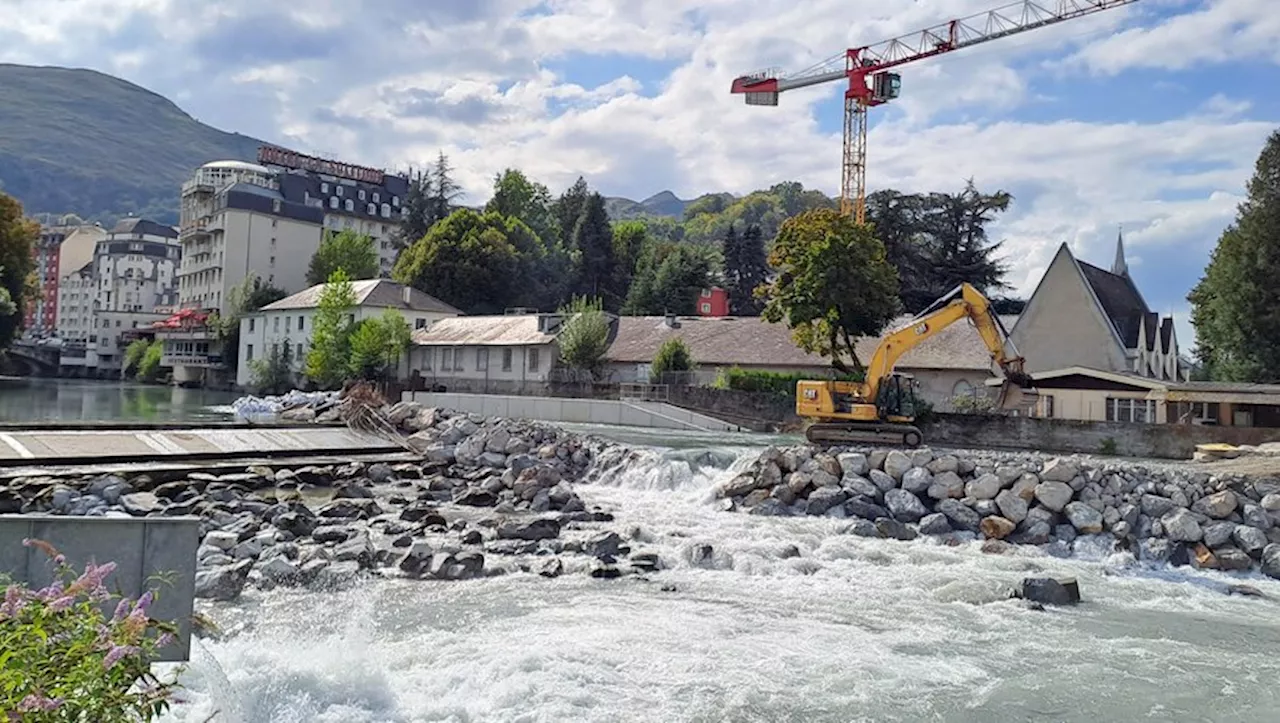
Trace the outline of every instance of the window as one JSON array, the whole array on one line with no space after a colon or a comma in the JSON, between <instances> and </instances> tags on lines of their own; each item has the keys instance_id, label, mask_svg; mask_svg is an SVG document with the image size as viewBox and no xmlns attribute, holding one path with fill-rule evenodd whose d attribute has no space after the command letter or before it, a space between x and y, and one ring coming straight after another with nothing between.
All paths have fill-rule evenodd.
<instances>
[{"instance_id":1,"label":"window","mask_svg":"<svg viewBox=\"0 0 1280 723\"><path fill-rule=\"evenodd\" d=\"M415 329L424 329L426 326L426 319L422 318L417 318L415 321Z\"/></svg>"},{"instance_id":2,"label":"window","mask_svg":"<svg viewBox=\"0 0 1280 723\"><path fill-rule=\"evenodd\" d=\"M290 332L291 328L291 317L285 317L285 331L286 333Z\"/></svg>"},{"instance_id":3,"label":"window","mask_svg":"<svg viewBox=\"0 0 1280 723\"><path fill-rule=\"evenodd\" d=\"M397 207L401 206L400 205L400 201L398 196L393 196L392 199L392 206Z\"/></svg>"},{"instance_id":4,"label":"window","mask_svg":"<svg viewBox=\"0 0 1280 723\"><path fill-rule=\"evenodd\" d=\"M375 204L369 203L367 206L367 213L370 215L377 215L377 208Z\"/></svg>"},{"instance_id":5,"label":"window","mask_svg":"<svg viewBox=\"0 0 1280 723\"><path fill-rule=\"evenodd\" d=\"M381 206L381 216L385 218L389 218L390 216L391 210L388 204L383 203Z\"/></svg>"},{"instance_id":6,"label":"window","mask_svg":"<svg viewBox=\"0 0 1280 723\"><path fill-rule=\"evenodd\" d=\"M476 351L476 371L487 371L489 354L489 349L485 348L478 348Z\"/></svg>"},{"instance_id":7,"label":"window","mask_svg":"<svg viewBox=\"0 0 1280 723\"><path fill-rule=\"evenodd\" d=\"M253 354L254 348L252 344L248 344L246 347L246 352L245 361L252 361L254 357Z\"/></svg>"},{"instance_id":8,"label":"window","mask_svg":"<svg viewBox=\"0 0 1280 723\"><path fill-rule=\"evenodd\" d=\"M1035 416L1042 418L1053 418L1055 415L1055 398L1051 395L1043 395L1038 400L1036 405Z\"/></svg>"},{"instance_id":9,"label":"window","mask_svg":"<svg viewBox=\"0 0 1280 723\"><path fill-rule=\"evenodd\" d=\"M1106 421L1145 423L1154 423L1156 419L1156 402L1152 400L1112 398L1108 397L1106 401Z\"/></svg>"},{"instance_id":10,"label":"window","mask_svg":"<svg viewBox=\"0 0 1280 723\"><path fill-rule=\"evenodd\" d=\"M365 201L366 199L366 192L362 189L361 188L358 192L358 197L360 201Z\"/></svg>"},{"instance_id":11,"label":"window","mask_svg":"<svg viewBox=\"0 0 1280 723\"><path fill-rule=\"evenodd\" d=\"M512 369L512 359L513 353L511 348L504 348L502 351L502 370L509 373Z\"/></svg>"},{"instance_id":12,"label":"window","mask_svg":"<svg viewBox=\"0 0 1280 723\"><path fill-rule=\"evenodd\" d=\"M336 196L342 197L344 194L344 189L341 185L337 185L335 189Z\"/></svg>"},{"instance_id":13,"label":"window","mask_svg":"<svg viewBox=\"0 0 1280 723\"><path fill-rule=\"evenodd\" d=\"M299 332L303 331L304 327L304 316L299 314L297 322L297 328Z\"/></svg>"},{"instance_id":14,"label":"window","mask_svg":"<svg viewBox=\"0 0 1280 723\"><path fill-rule=\"evenodd\" d=\"M449 371L452 367L452 348L443 348L441 351L441 358L440 371Z\"/></svg>"},{"instance_id":15,"label":"window","mask_svg":"<svg viewBox=\"0 0 1280 723\"><path fill-rule=\"evenodd\" d=\"M303 360L304 357L303 346L300 342L296 347L296 354L295 361Z\"/></svg>"},{"instance_id":16,"label":"window","mask_svg":"<svg viewBox=\"0 0 1280 723\"><path fill-rule=\"evenodd\" d=\"M271 346L271 355L273 358L277 358L279 354L279 344L274 342Z\"/></svg>"},{"instance_id":17,"label":"window","mask_svg":"<svg viewBox=\"0 0 1280 723\"><path fill-rule=\"evenodd\" d=\"M540 350L536 348L529 348L527 353L528 363L528 371L537 371L539 367L539 361L540 363L539 354Z\"/></svg>"},{"instance_id":18,"label":"window","mask_svg":"<svg viewBox=\"0 0 1280 723\"><path fill-rule=\"evenodd\" d=\"M326 182L322 182L320 186L320 190L322 194L327 194L329 191L329 184Z\"/></svg>"},{"instance_id":19,"label":"window","mask_svg":"<svg viewBox=\"0 0 1280 723\"><path fill-rule=\"evenodd\" d=\"M372 194L372 200L375 204L380 202L380 197L379 193L375 192L373 193Z\"/></svg>"},{"instance_id":20,"label":"window","mask_svg":"<svg viewBox=\"0 0 1280 723\"><path fill-rule=\"evenodd\" d=\"M331 209L339 209L339 199L335 196L332 197L330 197L330 205L329 203Z\"/></svg>"},{"instance_id":21,"label":"window","mask_svg":"<svg viewBox=\"0 0 1280 723\"><path fill-rule=\"evenodd\" d=\"M711 291L708 289L703 289L701 292L701 296L704 298L710 298L711 296Z\"/></svg>"},{"instance_id":22,"label":"window","mask_svg":"<svg viewBox=\"0 0 1280 723\"><path fill-rule=\"evenodd\" d=\"M711 310L711 305L708 303L702 303L701 306L701 312L710 314Z\"/></svg>"},{"instance_id":23,"label":"window","mask_svg":"<svg viewBox=\"0 0 1280 723\"><path fill-rule=\"evenodd\" d=\"M465 348L456 348L454 351L454 362L453 371L464 371L464 356Z\"/></svg>"},{"instance_id":24,"label":"window","mask_svg":"<svg viewBox=\"0 0 1280 723\"><path fill-rule=\"evenodd\" d=\"M280 213L282 204L280 199L273 199L273 213ZM274 228L276 224L276 219L272 219L272 224Z\"/></svg>"},{"instance_id":25,"label":"window","mask_svg":"<svg viewBox=\"0 0 1280 723\"><path fill-rule=\"evenodd\" d=\"M428 349L423 355L423 370L429 371L432 370L433 366L434 349Z\"/></svg>"},{"instance_id":26,"label":"window","mask_svg":"<svg viewBox=\"0 0 1280 723\"><path fill-rule=\"evenodd\" d=\"M346 199L345 204L345 210L348 212L354 212L354 201L351 199Z\"/></svg>"},{"instance_id":27,"label":"window","mask_svg":"<svg viewBox=\"0 0 1280 723\"><path fill-rule=\"evenodd\" d=\"M279 333L280 329L280 317L275 317L273 321L273 333Z\"/></svg>"}]
</instances>

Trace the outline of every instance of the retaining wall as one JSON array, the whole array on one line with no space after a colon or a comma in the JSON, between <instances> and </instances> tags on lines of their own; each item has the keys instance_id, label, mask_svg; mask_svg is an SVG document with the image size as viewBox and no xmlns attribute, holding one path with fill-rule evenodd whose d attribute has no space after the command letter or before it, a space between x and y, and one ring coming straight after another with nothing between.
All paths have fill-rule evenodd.
<instances>
[{"instance_id":1,"label":"retaining wall","mask_svg":"<svg viewBox=\"0 0 1280 723\"><path fill-rule=\"evenodd\" d=\"M715 418L664 403L524 396L414 392L405 392L403 400L411 400L425 405L506 418L519 418L545 421L704 431L736 431L738 426Z\"/></svg>"},{"instance_id":2,"label":"retaining wall","mask_svg":"<svg viewBox=\"0 0 1280 723\"><path fill-rule=\"evenodd\" d=\"M162 663L189 660L192 616L194 608L194 579L200 535L200 521L198 517L140 518L75 517L40 515L0 515L0 571L33 589L45 588L53 579L53 568L44 552L21 545L24 538L40 539L51 543L62 553L73 568L82 571L87 562L116 562L117 568L106 580L107 589L135 598L150 588L158 597L149 611L154 619L177 623L179 631L175 643L159 652ZM166 582L158 582L151 578L157 575L165 576Z\"/></svg>"},{"instance_id":3,"label":"retaining wall","mask_svg":"<svg viewBox=\"0 0 1280 723\"><path fill-rule=\"evenodd\" d=\"M1280 429L1106 422L995 416L937 414L934 421L922 426L927 444L973 448L1007 448L1036 450L1050 452L1098 454L1108 452L1123 456L1190 460L1198 444L1217 443L1253 445L1280 440Z\"/></svg>"}]
</instances>

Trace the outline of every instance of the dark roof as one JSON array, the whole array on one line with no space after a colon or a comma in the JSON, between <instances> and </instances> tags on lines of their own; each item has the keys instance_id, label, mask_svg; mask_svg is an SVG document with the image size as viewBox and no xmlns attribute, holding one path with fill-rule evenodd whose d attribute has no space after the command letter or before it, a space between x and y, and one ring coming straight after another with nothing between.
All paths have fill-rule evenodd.
<instances>
[{"instance_id":1,"label":"dark roof","mask_svg":"<svg viewBox=\"0 0 1280 723\"><path fill-rule=\"evenodd\" d=\"M375 220L390 224L398 224L403 220L402 211L408 192L408 180L403 177L387 174L382 185L378 185L345 179L325 181L316 173L295 170L282 173L279 178L281 193L290 201L302 204L311 199L313 204L318 203L325 214L330 214ZM352 201L353 211L346 211L346 200ZM390 216L382 216L382 208L385 203ZM338 208L333 208L330 201L338 198ZM321 183L328 184L328 192L322 192ZM342 196L338 197L335 191L342 188ZM365 195L364 201L358 196L362 190ZM372 201L376 193L378 201ZM370 203L374 210L370 214Z\"/></svg>"},{"instance_id":2,"label":"dark roof","mask_svg":"<svg viewBox=\"0 0 1280 723\"><path fill-rule=\"evenodd\" d=\"M1160 323L1159 315L1153 312L1150 312L1142 316L1143 323L1145 327L1145 339L1147 350L1152 351L1156 350Z\"/></svg>"},{"instance_id":3,"label":"dark roof","mask_svg":"<svg viewBox=\"0 0 1280 723\"><path fill-rule=\"evenodd\" d=\"M1126 348L1132 349L1137 347L1140 327L1146 314L1150 313L1146 303L1128 275L1119 276L1082 261L1078 261L1079 266L1088 284L1089 284ZM1150 338L1154 338L1154 328L1152 328Z\"/></svg>"},{"instance_id":4,"label":"dark roof","mask_svg":"<svg viewBox=\"0 0 1280 723\"><path fill-rule=\"evenodd\" d=\"M1172 317L1166 317L1161 324L1160 335L1160 340L1161 348L1167 352L1171 351L1173 331L1174 331L1174 323Z\"/></svg>"},{"instance_id":5,"label":"dark roof","mask_svg":"<svg viewBox=\"0 0 1280 723\"><path fill-rule=\"evenodd\" d=\"M119 221L109 233L114 234L136 234L151 235L177 239L179 234L176 229L142 218L127 218Z\"/></svg>"},{"instance_id":6,"label":"dark roof","mask_svg":"<svg viewBox=\"0 0 1280 723\"><path fill-rule=\"evenodd\" d=\"M1169 385L1169 390L1192 392L1257 394L1280 395L1280 385L1275 384L1224 382L1192 381L1180 383L1174 382Z\"/></svg>"},{"instance_id":7,"label":"dark roof","mask_svg":"<svg viewBox=\"0 0 1280 723\"><path fill-rule=\"evenodd\" d=\"M461 314L459 310L423 292L409 286L410 298L406 305L403 295L405 286L385 279L367 279L351 281L357 306L368 306L382 308L392 308L411 311L430 312L449 314ZM262 311L268 311L317 308L325 284L319 284L263 307Z\"/></svg>"},{"instance_id":8,"label":"dark roof","mask_svg":"<svg viewBox=\"0 0 1280 723\"><path fill-rule=\"evenodd\" d=\"M324 213L320 209L289 201L276 191L253 184L237 183L226 189L224 196L227 208L241 209L319 225L323 223Z\"/></svg>"}]
</instances>

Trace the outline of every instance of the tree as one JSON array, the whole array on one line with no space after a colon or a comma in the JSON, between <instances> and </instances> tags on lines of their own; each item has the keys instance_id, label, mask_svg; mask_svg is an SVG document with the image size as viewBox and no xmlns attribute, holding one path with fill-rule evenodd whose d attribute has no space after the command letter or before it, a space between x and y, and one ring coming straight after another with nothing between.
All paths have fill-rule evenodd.
<instances>
[{"instance_id":1,"label":"tree","mask_svg":"<svg viewBox=\"0 0 1280 723\"><path fill-rule=\"evenodd\" d=\"M657 384L661 383L665 375L672 372L680 372L691 371L696 364L682 338L674 337L665 341L659 348L650 366L650 377L651 383Z\"/></svg>"},{"instance_id":2,"label":"tree","mask_svg":"<svg viewBox=\"0 0 1280 723\"><path fill-rule=\"evenodd\" d=\"M21 203L0 191L0 298L0 335L0 348L7 347L17 334L22 324L24 311L32 294L29 278L34 270L32 247L39 237L40 231L39 224L24 217ZM9 303L2 303L6 297Z\"/></svg>"},{"instance_id":3,"label":"tree","mask_svg":"<svg viewBox=\"0 0 1280 723\"><path fill-rule=\"evenodd\" d=\"M229 290L226 305L226 314L222 316L212 316L208 322L220 344L224 363L233 377L238 368L240 332L240 321L245 316L256 312L267 305L283 299L288 295L286 291L264 281L251 271L240 284Z\"/></svg>"},{"instance_id":4,"label":"tree","mask_svg":"<svg viewBox=\"0 0 1280 723\"><path fill-rule=\"evenodd\" d=\"M380 259L372 237L349 229L335 233L331 230L326 230L324 237L310 263L307 274L307 285L317 285L325 282L335 270L342 268L351 279L371 279L379 277L380 267Z\"/></svg>"},{"instance_id":5,"label":"tree","mask_svg":"<svg viewBox=\"0 0 1280 723\"><path fill-rule=\"evenodd\" d=\"M576 262L574 289L581 295L602 297L606 308L617 309L621 304L625 291L611 289L610 281L614 272L613 231L605 209L604 199L599 193L593 192L588 197L573 231L570 246Z\"/></svg>"},{"instance_id":6,"label":"tree","mask_svg":"<svg viewBox=\"0 0 1280 723\"><path fill-rule=\"evenodd\" d=\"M1223 232L1201 279L1188 297L1192 307L1191 321L1196 331L1196 356L1211 380L1273 383L1280 380L1280 289L1275 282L1280 276L1280 131L1275 131L1267 140L1255 166L1255 172L1247 187L1247 199L1239 206L1236 221Z\"/></svg>"},{"instance_id":7,"label":"tree","mask_svg":"<svg viewBox=\"0 0 1280 723\"><path fill-rule=\"evenodd\" d=\"M313 324L311 346L305 361L305 374L313 383L322 388L331 389L339 386L346 380L350 354L350 340L353 323L351 313L356 304L356 298L350 279L342 269L338 269L330 277L320 295Z\"/></svg>"},{"instance_id":8,"label":"tree","mask_svg":"<svg viewBox=\"0 0 1280 723\"><path fill-rule=\"evenodd\" d=\"M550 192L546 186L528 178L519 170L509 168L495 177L493 196L484 208L484 212L496 212L504 217L518 219L531 228L545 246L552 247L558 245L561 238Z\"/></svg>"},{"instance_id":9,"label":"tree","mask_svg":"<svg viewBox=\"0 0 1280 723\"><path fill-rule=\"evenodd\" d=\"M127 375L134 374L143 358L146 354L150 344L149 340L142 338L134 340L126 347L122 362L122 371Z\"/></svg>"},{"instance_id":10,"label":"tree","mask_svg":"<svg viewBox=\"0 0 1280 723\"><path fill-rule=\"evenodd\" d=\"M429 212L428 217L433 225L446 218L455 210L455 203L462 195L461 188L452 178L452 168L446 155L441 150L431 173L432 192L429 198L428 208Z\"/></svg>"},{"instance_id":11,"label":"tree","mask_svg":"<svg viewBox=\"0 0 1280 723\"><path fill-rule=\"evenodd\" d=\"M350 376L370 380L395 378L400 360L411 342L411 331L407 322L399 312L393 309L387 309L379 317L363 320L353 330L350 341Z\"/></svg>"},{"instance_id":12,"label":"tree","mask_svg":"<svg viewBox=\"0 0 1280 723\"><path fill-rule=\"evenodd\" d=\"M623 310L625 314L638 315L689 314L694 312L700 292L711 285L713 264L708 249L685 244L673 244L653 241L642 253Z\"/></svg>"},{"instance_id":13,"label":"tree","mask_svg":"<svg viewBox=\"0 0 1280 723\"><path fill-rule=\"evenodd\" d=\"M601 369L604 356L609 346L610 325L600 300L583 297L575 297L559 311L567 317L557 338L561 359L570 368L595 374Z\"/></svg>"},{"instance_id":14,"label":"tree","mask_svg":"<svg viewBox=\"0 0 1280 723\"><path fill-rule=\"evenodd\" d=\"M792 331L798 345L807 351L831 358L833 367L843 373L864 371L855 349L857 339L864 336L878 336L884 327L899 311L897 272L887 260L884 245L876 238L870 225L858 225L850 218L831 210L816 210L803 213L784 222L773 247L769 262L777 271L777 277L759 292L768 300L762 316L772 323L785 322Z\"/></svg>"},{"instance_id":15,"label":"tree","mask_svg":"<svg viewBox=\"0 0 1280 723\"><path fill-rule=\"evenodd\" d=\"M409 186L401 205L404 213L397 240L400 248L407 248L425 236L437 219L433 218L432 196L434 192L431 174L421 169L411 168L408 174Z\"/></svg>"},{"instance_id":16,"label":"tree","mask_svg":"<svg viewBox=\"0 0 1280 723\"><path fill-rule=\"evenodd\" d=\"M138 364L137 371L137 378L147 382L155 381L159 376L161 369L161 363L163 355L163 342L156 340L148 345L144 354Z\"/></svg>"},{"instance_id":17,"label":"tree","mask_svg":"<svg viewBox=\"0 0 1280 723\"><path fill-rule=\"evenodd\" d=\"M265 355L251 361L251 384L257 393L280 394L288 391L294 387L294 363L292 345L286 337L281 343L272 345Z\"/></svg>"},{"instance_id":18,"label":"tree","mask_svg":"<svg viewBox=\"0 0 1280 723\"><path fill-rule=\"evenodd\" d=\"M528 293L528 286L536 281L517 276L520 260L512 240L525 244L536 238L530 229L518 220L505 218L496 213L482 214L462 208L431 228L427 235L400 254L393 273L395 280L422 290L470 314L500 313Z\"/></svg>"},{"instance_id":19,"label":"tree","mask_svg":"<svg viewBox=\"0 0 1280 723\"><path fill-rule=\"evenodd\" d=\"M751 224L740 237L732 224L722 243L725 285L729 297L730 313L736 316L759 316L763 306L753 292L766 281L769 272L762 231L759 225Z\"/></svg>"},{"instance_id":20,"label":"tree","mask_svg":"<svg viewBox=\"0 0 1280 723\"><path fill-rule=\"evenodd\" d=\"M564 244L566 248L570 248L574 231L586 205L590 190L583 178L579 177L574 184L561 195L554 203L552 209L554 215L559 226L559 240Z\"/></svg>"}]
</instances>

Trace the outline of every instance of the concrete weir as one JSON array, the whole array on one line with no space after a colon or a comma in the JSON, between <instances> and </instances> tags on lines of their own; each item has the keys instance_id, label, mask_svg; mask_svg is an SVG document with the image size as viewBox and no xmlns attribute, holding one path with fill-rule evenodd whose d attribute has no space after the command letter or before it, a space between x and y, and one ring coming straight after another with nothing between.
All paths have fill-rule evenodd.
<instances>
[{"instance_id":1,"label":"concrete weir","mask_svg":"<svg viewBox=\"0 0 1280 723\"><path fill-rule=\"evenodd\" d=\"M697 431L742 431L741 427L715 418L662 402L605 400L528 396L420 392L404 392L402 401L412 401L431 407L439 407L465 412L516 419Z\"/></svg>"},{"instance_id":2,"label":"concrete weir","mask_svg":"<svg viewBox=\"0 0 1280 723\"><path fill-rule=\"evenodd\" d=\"M311 454L358 454L397 451L404 449L392 440L342 427L312 426L302 427L219 428L179 430L149 429L105 429L83 430L40 429L0 432L0 467L28 466L33 464L62 465L97 462L134 462L223 459Z\"/></svg>"},{"instance_id":3,"label":"concrete weir","mask_svg":"<svg viewBox=\"0 0 1280 723\"><path fill-rule=\"evenodd\" d=\"M0 572L33 589L43 588L53 581L53 566L42 551L22 545L23 539L39 539L50 543L60 551L74 569L82 572L86 563L116 563L116 569L106 580L106 588L135 599L148 589L156 592L156 600L150 610L151 618L176 623L179 631L175 643L159 652L162 663L189 660L197 553L200 540L200 521L198 517L148 518L73 517L42 515L0 515Z\"/></svg>"}]
</instances>

